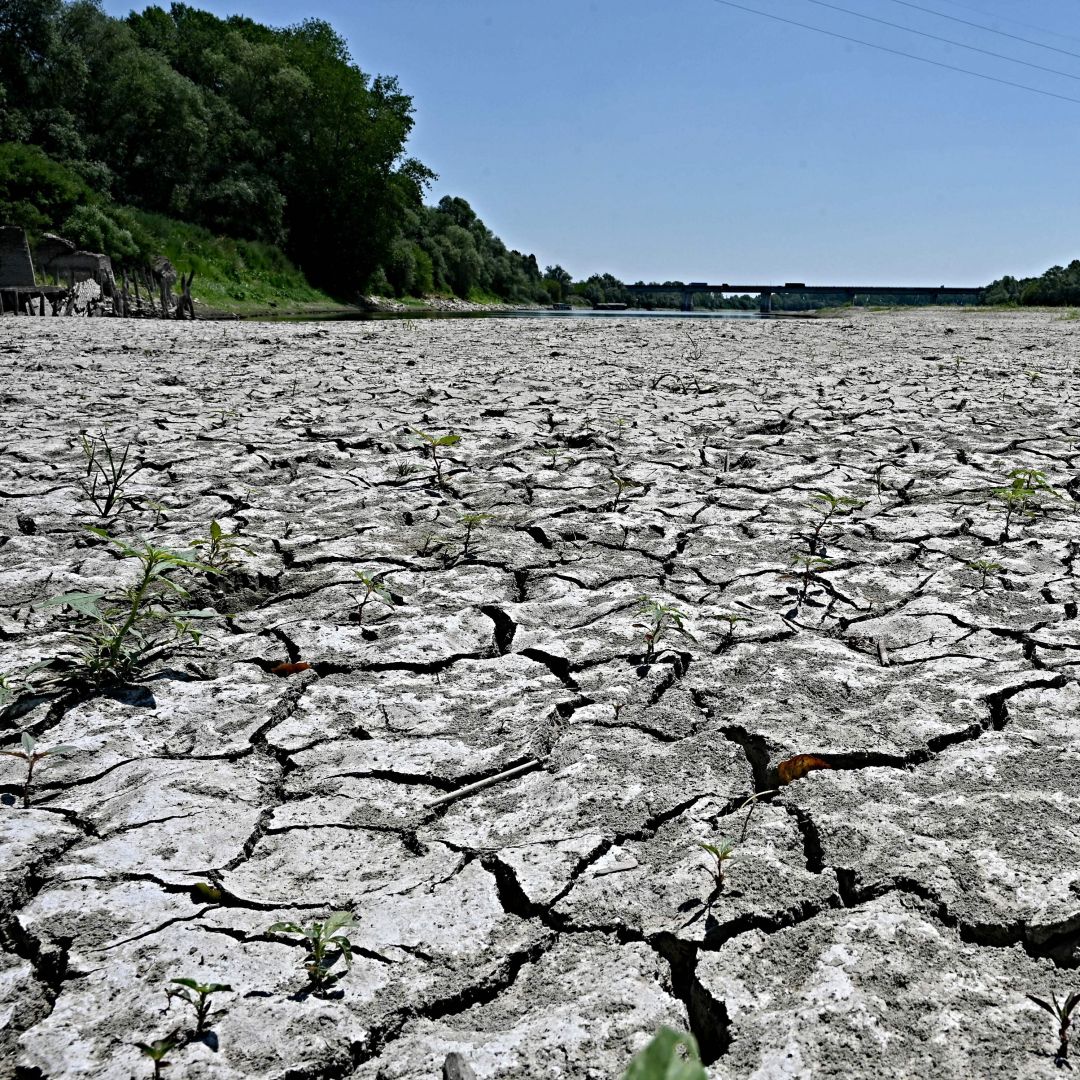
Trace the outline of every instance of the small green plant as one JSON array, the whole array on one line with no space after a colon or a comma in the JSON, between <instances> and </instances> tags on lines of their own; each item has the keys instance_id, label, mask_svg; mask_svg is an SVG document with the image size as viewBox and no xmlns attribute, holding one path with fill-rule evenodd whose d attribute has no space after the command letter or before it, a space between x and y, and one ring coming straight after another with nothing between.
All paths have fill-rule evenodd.
<instances>
[{"instance_id":1,"label":"small green plant","mask_svg":"<svg viewBox=\"0 0 1080 1080\"><path fill-rule=\"evenodd\" d=\"M1001 564L985 559L970 561L965 564L968 569L980 574L980 583L978 587L979 591L984 591L986 588L987 579L990 575L1002 570Z\"/></svg>"},{"instance_id":2,"label":"small green plant","mask_svg":"<svg viewBox=\"0 0 1080 1080\"><path fill-rule=\"evenodd\" d=\"M83 618L84 624L73 633L83 649L80 660L62 676L61 681L95 687L127 680L149 663L168 654L189 641L197 645L202 634L191 621L217 617L213 609L193 610L175 610L166 603L175 599L186 599L189 593L166 574L178 569L216 573L215 568L143 541L141 547L134 547L98 528L89 530L120 549L123 557L138 561L139 573L136 582L112 597L104 592L62 594L45 601L43 606L69 608Z\"/></svg>"},{"instance_id":3,"label":"small green plant","mask_svg":"<svg viewBox=\"0 0 1080 1080\"><path fill-rule=\"evenodd\" d=\"M450 433L438 436L413 428L409 428L431 455L436 481L439 487L444 487L445 483L442 471L443 461L438 454L441 449L454 446L460 443L461 435Z\"/></svg>"},{"instance_id":4,"label":"small green plant","mask_svg":"<svg viewBox=\"0 0 1080 1080\"><path fill-rule=\"evenodd\" d=\"M84 492L102 518L110 517L124 499L123 485L142 469L142 462L127 466L131 443L125 444L122 449L112 446L106 433L102 431L96 436L80 435L82 452L86 461L86 472L81 484Z\"/></svg>"},{"instance_id":5,"label":"small green plant","mask_svg":"<svg viewBox=\"0 0 1080 1080\"><path fill-rule=\"evenodd\" d=\"M697 1042L692 1035L674 1030L665 1026L661 1028L647 1046L634 1057L624 1075L622 1080L707 1080L707 1074L701 1062Z\"/></svg>"},{"instance_id":6,"label":"small green plant","mask_svg":"<svg viewBox=\"0 0 1080 1080\"><path fill-rule=\"evenodd\" d=\"M26 765L26 773L23 785L23 808L30 807L30 793L35 765L40 761L50 756L61 756L79 751L77 746L66 744L59 744L55 746L38 749L35 738L29 733L24 731L21 736L19 750L6 750L0 751L0 755L12 757L24 761Z\"/></svg>"},{"instance_id":7,"label":"small green plant","mask_svg":"<svg viewBox=\"0 0 1080 1080\"><path fill-rule=\"evenodd\" d=\"M219 522L215 520L210 523L208 537L197 539L191 542L192 549L203 551L202 562L211 569L222 572L239 565L235 553L240 552L250 555L254 554L251 550L238 542L238 534L225 533Z\"/></svg>"},{"instance_id":8,"label":"small green plant","mask_svg":"<svg viewBox=\"0 0 1080 1080\"><path fill-rule=\"evenodd\" d=\"M750 623L750 618L738 614L725 612L720 614L718 617L727 624L724 644L729 645L734 641L735 633L735 628L738 623Z\"/></svg>"},{"instance_id":9,"label":"small green plant","mask_svg":"<svg viewBox=\"0 0 1080 1080\"><path fill-rule=\"evenodd\" d=\"M1029 468L1014 468L1008 473L1009 485L993 489L992 495L1006 506L1006 517L1002 536L1007 542L1011 524L1015 518L1031 520L1038 506L1038 499L1041 494L1048 494L1056 498L1060 497L1048 483L1045 471Z\"/></svg>"},{"instance_id":10,"label":"small green plant","mask_svg":"<svg viewBox=\"0 0 1080 1080\"><path fill-rule=\"evenodd\" d=\"M292 922L278 922L268 928L268 932L303 936L308 955L305 967L312 988L315 993L322 993L344 973L339 972L331 975L330 971L339 957L343 958L345 970L351 969L352 948L350 939L341 932L356 926L354 913L346 911L338 911L330 914L324 922L313 921L307 928Z\"/></svg>"},{"instance_id":11,"label":"small green plant","mask_svg":"<svg viewBox=\"0 0 1080 1080\"><path fill-rule=\"evenodd\" d=\"M798 598L800 604L805 600L811 583L815 574L827 568L833 562L830 558L800 553L792 557L792 566L798 568L794 576L802 582Z\"/></svg>"},{"instance_id":12,"label":"small green plant","mask_svg":"<svg viewBox=\"0 0 1080 1080\"><path fill-rule=\"evenodd\" d=\"M616 489L610 508L612 513L620 511L620 502L626 502L628 498L627 493L632 488L644 488L645 484L609 470L612 482Z\"/></svg>"},{"instance_id":13,"label":"small green plant","mask_svg":"<svg viewBox=\"0 0 1080 1080\"><path fill-rule=\"evenodd\" d=\"M560 471L560 460L564 458L564 452L561 447L544 447L541 451L548 459L547 465L551 470L556 472ZM568 466L574 463L574 459L569 455L565 455L565 463Z\"/></svg>"},{"instance_id":14,"label":"small green plant","mask_svg":"<svg viewBox=\"0 0 1080 1080\"><path fill-rule=\"evenodd\" d=\"M470 545L472 540L473 532L484 528L492 519L493 515L489 513L471 511L459 513L457 522L466 530L462 543L462 555L467 557L470 553Z\"/></svg>"},{"instance_id":15,"label":"small green plant","mask_svg":"<svg viewBox=\"0 0 1080 1080\"><path fill-rule=\"evenodd\" d=\"M418 467L414 462L408 461L401 461L396 464L395 473L398 479L403 479L414 474L418 471Z\"/></svg>"},{"instance_id":16,"label":"small green plant","mask_svg":"<svg viewBox=\"0 0 1080 1080\"><path fill-rule=\"evenodd\" d=\"M849 514L863 505L860 500L846 496L839 496L827 491L818 491L813 494L807 505L817 515L811 523L811 532L807 538L811 555L817 555L822 531L835 517Z\"/></svg>"},{"instance_id":17,"label":"small green plant","mask_svg":"<svg viewBox=\"0 0 1080 1080\"><path fill-rule=\"evenodd\" d=\"M149 1043L138 1042L134 1044L153 1064L153 1078L161 1077L161 1070L172 1064L166 1060L166 1056L179 1044L174 1038L166 1038Z\"/></svg>"},{"instance_id":18,"label":"small green plant","mask_svg":"<svg viewBox=\"0 0 1080 1080\"><path fill-rule=\"evenodd\" d=\"M713 876L717 891L722 891L725 884L725 863L733 858L735 853L736 843L734 839L724 837L716 844L698 842L698 846L713 859L713 866L709 869Z\"/></svg>"},{"instance_id":19,"label":"small green plant","mask_svg":"<svg viewBox=\"0 0 1080 1080\"><path fill-rule=\"evenodd\" d=\"M231 985L214 983L204 984L190 978L175 978L169 981L179 989L167 988L166 993L169 1005L174 997L189 1004L194 1009L196 1024L195 1031L196 1036L200 1036L205 1032L211 1009L211 994L232 991Z\"/></svg>"},{"instance_id":20,"label":"small green plant","mask_svg":"<svg viewBox=\"0 0 1080 1080\"><path fill-rule=\"evenodd\" d=\"M357 604L355 619L358 624L363 624L365 606L371 601L375 601L392 608L394 604L392 593L379 579L378 575L363 571L353 571L363 588L362 594L354 597Z\"/></svg>"},{"instance_id":21,"label":"small green plant","mask_svg":"<svg viewBox=\"0 0 1080 1080\"><path fill-rule=\"evenodd\" d=\"M1030 1001L1051 1015L1058 1026L1057 1037L1060 1042L1054 1059L1060 1064L1066 1063L1068 1055L1069 1033L1073 1011L1080 1005L1080 992L1072 991L1060 1004L1055 994L1051 996L1049 1001L1030 995L1026 995Z\"/></svg>"},{"instance_id":22,"label":"small green plant","mask_svg":"<svg viewBox=\"0 0 1080 1080\"><path fill-rule=\"evenodd\" d=\"M656 653L661 641L670 634L677 634L696 643L696 638L683 626L687 616L677 608L644 596L639 599L639 615L646 621L633 624L636 627L645 629L644 639L645 645L645 663L649 662Z\"/></svg>"}]
</instances>

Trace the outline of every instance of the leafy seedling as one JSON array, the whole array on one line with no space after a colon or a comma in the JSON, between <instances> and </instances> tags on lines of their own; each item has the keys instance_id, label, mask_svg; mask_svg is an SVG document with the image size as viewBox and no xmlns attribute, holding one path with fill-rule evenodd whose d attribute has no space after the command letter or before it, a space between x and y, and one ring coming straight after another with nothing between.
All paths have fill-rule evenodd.
<instances>
[{"instance_id":1,"label":"leafy seedling","mask_svg":"<svg viewBox=\"0 0 1080 1080\"><path fill-rule=\"evenodd\" d=\"M729 645L733 643L735 636L735 628L738 623L750 623L750 618L734 613L720 613L719 618L726 623L726 633L724 641L724 645Z\"/></svg>"},{"instance_id":2,"label":"leafy seedling","mask_svg":"<svg viewBox=\"0 0 1080 1080\"><path fill-rule=\"evenodd\" d=\"M340 972L331 975L330 971L340 955L343 959L346 971L351 968L352 948L350 939L341 932L356 926L354 913L339 910L330 914L325 922L312 922L307 928L292 922L278 922L268 928L268 932L303 936L308 956L305 966L313 992L321 994L344 973Z\"/></svg>"},{"instance_id":3,"label":"leafy seedling","mask_svg":"<svg viewBox=\"0 0 1080 1080\"><path fill-rule=\"evenodd\" d=\"M397 462L395 469L396 478L400 479L404 479L414 474L418 471L418 467L414 462L406 461Z\"/></svg>"},{"instance_id":4,"label":"leafy seedling","mask_svg":"<svg viewBox=\"0 0 1080 1080\"><path fill-rule=\"evenodd\" d=\"M818 491L813 494L807 505L816 515L811 524L811 531L807 538L810 556L817 555L823 530L834 518L851 513L863 505L860 500L846 496L838 496L828 491Z\"/></svg>"},{"instance_id":5,"label":"leafy seedling","mask_svg":"<svg viewBox=\"0 0 1080 1080\"><path fill-rule=\"evenodd\" d=\"M712 858L714 863L710 870L713 875L717 892L723 890L725 883L725 863L734 857L736 844L734 839L724 837L716 844L698 842L698 846Z\"/></svg>"},{"instance_id":6,"label":"leafy seedling","mask_svg":"<svg viewBox=\"0 0 1080 1080\"><path fill-rule=\"evenodd\" d=\"M624 503L628 500L627 492L634 488L645 488L645 484L609 470L612 482L616 488L615 496L611 504L611 512L620 512L620 502Z\"/></svg>"},{"instance_id":7,"label":"leafy seedling","mask_svg":"<svg viewBox=\"0 0 1080 1080\"><path fill-rule=\"evenodd\" d=\"M143 1055L150 1059L153 1064L153 1078L161 1077L162 1070L172 1064L166 1060L166 1056L178 1045L177 1041L171 1038L166 1038L149 1043L139 1042L133 1044L139 1048Z\"/></svg>"},{"instance_id":8,"label":"leafy seedling","mask_svg":"<svg viewBox=\"0 0 1080 1080\"><path fill-rule=\"evenodd\" d=\"M633 1058L622 1080L707 1080L707 1074L701 1062L696 1039L691 1035L665 1027L661 1028L647 1046Z\"/></svg>"},{"instance_id":9,"label":"leafy seedling","mask_svg":"<svg viewBox=\"0 0 1080 1080\"><path fill-rule=\"evenodd\" d=\"M988 560L980 559L966 563L967 568L975 572L980 574L980 583L978 587L979 591L984 591L986 588L987 579L990 575L1002 570L1001 564Z\"/></svg>"},{"instance_id":10,"label":"leafy seedling","mask_svg":"<svg viewBox=\"0 0 1080 1080\"><path fill-rule=\"evenodd\" d=\"M193 549L202 551L202 562L207 566L219 572L225 571L237 565L236 552L242 552L249 555L255 554L238 542L238 534L225 533L220 523L215 520L210 523L208 537L194 540L190 543Z\"/></svg>"},{"instance_id":11,"label":"leafy seedling","mask_svg":"<svg viewBox=\"0 0 1080 1080\"><path fill-rule=\"evenodd\" d=\"M12 757L24 761L26 765L26 774L23 786L23 807L27 808L30 804L30 792L35 764L50 756L61 756L79 751L79 747L69 744L59 744L55 746L38 749L35 738L29 732L23 732L20 739L21 750L0 750L0 755Z\"/></svg>"},{"instance_id":12,"label":"leafy seedling","mask_svg":"<svg viewBox=\"0 0 1080 1080\"><path fill-rule=\"evenodd\" d=\"M413 428L409 428L431 455L436 481L439 487L444 487L445 483L442 471L444 461L439 455L439 451L445 448L455 446L461 442L461 435L450 433L438 436Z\"/></svg>"},{"instance_id":13,"label":"leafy seedling","mask_svg":"<svg viewBox=\"0 0 1080 1080\"><path fill-rule=\"evenodd\" d=\"M363 624L365 606L372 601L376 601L390 607L394 607L394 600L391 592L379 579L377 574L372 574L365 571L353 571L363 588L362 594L354 597L357 604L355 619L358 624Z\"/></svg>"},{"instance_id":14,"label":"leafy seedling","mask_svg":"<svg viewBox=\"0 0 1080 1080\"><path fill-rule=\"evenodd\" d=\"M171 603L188 598L187 590L165 575L174 570L217 573L213 567L143 541L138 548L111 536L102 529L92 528L92 532L119 548L124 559L134 559L139 565L139 574L134 584L111 596L107 592L68 593L50 598L42 606L68 608L81 617L83 623L73 634L83 650L79 661L61 676L60 682L95 687L128 680L150 663L167 655L189 642L197 645L202 635L192 621L216 617L217 613L211 609L187 610L173 608Z\"/></svg>"},{"instance_id":15,"label":"leafy seedling","mask_svg":"<svg viewBox=\"0 0 1080 1080\"><path fill-rule=\"evenodd\" d=\"M1010 527L1015 518L1031 520L1038 506L1038 497L1043 494L1048 494L1056 498L1060 497L1048 483L1045 471L1028 468L1015 468L1008 473L1009 485L993 489L992 495L1005 505L1006 514L1002 538L1008 542Z\"/></svg>"},{"instance_id":16,"label":"leafy seedling","mask_svg":"<svg viewBox=\"0 0 1080 1080\"><path fill-rule=\"evenodd\" d=\"M466 530L462 543L462 556L468 556L470 552L470 545L472 540L473 532L484 528L493 516L489 513L469 511L458 514L458 523Z\"/></svg>"},{"instance_id":17,"label":"leafy seedling","mask_svg":"<svg viewBox=\"0 0 1080 1080\"><path fill-rule=\"evenodd\" d=\"M110 517L124 499L123 485L142 469L142 462L128 465L131 442L125 444L122 449L112 446L106 433L102 431L96 436L80 435L81 447L86 463L86 474L80 482L84 492L102 518Z\"/></svg>"},{"instance_id":18,"label":"leafy seedling","mask_svg":"<svg viewBox=\"0 0 1080 1080\"><path fill-rule=\"evenodd\" d=\"M806 599L810 585L816 573L828 567L832 563L831 559L814 555L810 555L799 553L792 558L792 566L798 568L795 576L801 581L801 587L798 594L798 603L803 603Z\"/></svg>"},{"instance_id":19,"label":"leafy seedling","mask_svg":"<svg viewBox=\"0 0 1080 1080\"><path fill-rule=\"evenodd\" d=\"M1072 991L1060 1004L1055 994L1051 996L1049 1001L1030 995L1026 995L1030 1001L1051 1015L1058 1026L1057 1036L1059 1041L1059 1045L1055 1058L1058 1063L1066 1063L1068 1054L1069 1032L1073 1012L1080 1003L1080 992Z\"/></svg>"},{"instance_id":20,"label":"leafy seedling","mask_svg":"<svg viewBox=\"0 0 1080 1080\"><path fill-rule=\"evenodd\" d=\"M696 644L696 638L683 626L687 616L678 609L647 597L640 597L639 615L646 621L632 624L636 627L645 629L644 639L645 645L645 663L649 662L656 653L661 641L670 634L677 634L688 639Z\"/></svg>"},{"instance_id":21,"label":"leafy seedling","mask_svg":"<svg viewBox=\"0 0 1080 1080\"><path fill-rule=\"evenodd\" d=\"M167 988L166 993L169 1004L175 998L190 1004L195 1012L196 1025L195 1030L196 1036L200 1036L205 1032L211 1009L211 994L232 991L231 985L214 983L202 984L195 980L187 978L175 978L169 981L179 989Z\"/></svg>"}]
</instances>

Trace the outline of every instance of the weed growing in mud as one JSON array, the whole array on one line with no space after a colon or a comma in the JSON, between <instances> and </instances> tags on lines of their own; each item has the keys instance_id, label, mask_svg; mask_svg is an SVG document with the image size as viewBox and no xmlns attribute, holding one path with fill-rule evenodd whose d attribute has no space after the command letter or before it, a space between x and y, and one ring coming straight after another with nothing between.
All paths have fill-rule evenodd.
<instances>
[{"instance_id":1,"label":"weed growing in mud","mask_svg":"<svg viewBox=\"0 0 1080 1080\"><path fill-rule=\"evenodd\" d=\"M202 562L211 569L221 572L235 567L238 563L235 553L239 551L252 556L254 552L238 543L238 534L225 533L219 522L215 520L210 523L208 537L197 539L191 542L192 549L203 550Z\"/></svg>"},{"instance_id":2,"label":"weed growing in mud","mask_svg":"<svg viewBox=\"0 0 1080 1080\"><path fill-rule=\"evenodd\" d=\"M718 617L727 624L725 637L722 644L726 647L729 646L735 641L735 629L738 623L750 623L750 618L738 614L725 612L720 614Z\"/></svg>"},{"instance_id":3,"label":"weed growing in mud","mask_svg":"<svg viewBox=\"0 0 1080 1080\"><path fill-rule=\"evenodd\" d=\"M616 491L610 507L612 513L619 512L621 500L624 504L627 500L627 492L633 488L645 488L644 484L622 475L617 474L609 469L612 481L616 487Z\"/></svg>"},{"instance_id":4,"label":"weed growing in mud","mask_svg":"<svg viewBox=\"0 0 1080 1080\"><path fill-rule=\"evenodd\" d=\"M1015 518L1031 520L1039 506L1038 500L1040 495L1048 494L1056 498L1060 497L1048 483L1045 471L1028 468L1015 468L1008 473L1009 485L993 489L993 497L1005 504L1006 514L1002 539L1008 542L1010 527Z\"/></svg>"},{"instance_id":5,"label":"weed growing in mud","mask_svg":"<svg viewBox=\"0 0 1080 1080\"><path fill-rule=\"evenodd\" d=\"M734 839L724 837L716 844L698 842L698 846L712 858L714 865L709 869L713 876L717 892L723 891L725 883L725 863L734 857L736 845Z\"/></svg>"},{"instance_id":6,"label":"weed growing in mud","mask_svg":"<svg viewBox=\"0 0 1080 1080\"><path fill-rule=\"evenodd\" d=\"M171 1038L166 1038L150 1043L138 1042L134 1044L153 1064L153 1078L159 1078L164 1068L168 1067L171 1063L166 1060L166 1056L178 1045L177 1041Z\"/></svg>"},{"instance_id":7,"label":"weed growing in mud","mask_svg":"<svg viewBox=\"0 0 1080 1080\"><path fill-rule=\"evenodd\" d=\"M810 584L815 574L831 565L833 561L829 558L799 553L792 558L792 566L799 568L793 576L802 581L798 596L798 600L800 604L806 600Z\"/></svg>"},{"instance_id":8,"label":"weed growing in mud","mask_svg":"<svg viewBox=\"0 0 1080 1080\"><path fill-rule=\"evenodd\" d=\"M123 448L113 447L103 430L96 436L80 435L81 447L86 463L86 473L80 483L86 496L102 518L110 517L124 500L123 485L142 469L142 462L127 465L132 443L126 443Z\"/></svg>"},{"instance_id":9,"label":"weed growing in mud","mask_svg":"<svg viewBox=\"0 0 1080 1080\"><path fill-rule=\"evenodd\" d=\"M639 599L639 615L647 621L635 623L635 627L644 628L645 653L644 658L646 663L654 657L662 640L670 634L678 634L688 639L696 644L696 638L683 626L687 616L676 608L644 596Z\"/></svg>"},{"instance_id":10,"label":"weed growing in mud","mask_svg":"<svg viewBox=\"0 0 1080 1080\"><path fill-rule=\"evenodd\" d=\"M84 624L73 632L83 651L79 660L56 678L62 684L96 687L127 680L150 663L167 655L189 642L197 645L202 635L192 621L215 617L217 613L211 609L195 610L175 610L167 602L188 597L187 590L165 575L175 569L216 574L215 568L143 541L140 547L134 547L100 529L90 529L94 533L120 549L123 558L136 560L140 566L136 582L112 597L103 592L62 594L45 601L43 606L69 608L84 619Z\"/></svg>"},{"instance_id":11,"label":"weed growing in mud","mask_svg":"<svg viewBox=\"0 0 1080 1080\"><path fill-rule=\"evenodd\" d=\"M23 807L27 809L30 805L30 793L35 765L40 761L50 756L61 756L79 751L79 747L68 744L59 744L55 746L38 749L35 738L27 732L22 732L19 750L6 750L0 751L0 755L12 757L24 761L26 765L26 774L23 783Z\"/></svg>"},{"instance_id":12,"label":"weed growing in mud","mask_svg":"<svg viewBox=\"0 0 1080 1080\"><path fill-rule=\"evenodd\" d=\"M379 575L369 573L365 571L354 571L355 576L360 582L364 590L361 596L353 596L357 604L357 608L354 614L355 620L359 625L363 624L365 606L373 600L392 608L395 604L390 590L379 580Z\"/></svg>"},{"instance_id":13,"label":"weed growing in mud","mask_svg":"<svg viewBox=\"0 0 1080 1080\"><path fill-rule=\"evenodd\" d=\"M474 532L483 528L491 521L493 516L489 513L467 511L458 514L458 523L466 530L462 543L462 556L467 557L470 553L470 546Z\"/></svg>"},{"instance_id":14,"label":"weed growing in mud","mask_svg":"<svg viewBox=\"0 0 1080 1080\"><path fill-rule=\"evenodd\" d=\"M292 922L278 922L268 927L268 932L303 936L308 956L305 967L312 990L316 994L321 994L342 976L345 972L329 973L339 957L343 958L346 972L351 968L352 948L350 939L340 931L356 927L355 917L352 912L338 911L330 914L325 922L312 922L307 928Z\"/></svg>"},{"instance_id":15,"label":"weed growing in mud","mask_svg":"<svg viewBox=\"0 0 1080 1080\"><path fill-rule=\"evenodd\" d=\"M457 445L461 440L461 435L450 433L438 436L413 428L409 428L431 455L435 474L436 483L440 487L445 487L445 482L442 471L444 460L438 455L441 449Z\"/></svg>"},{"instance_id":16,"label":"weed growing in mud","mask_svg":"<svg viewBox=\"0 0 1080 1080\"><path fill-rule=\"evenodd\" d=\"M1069 1029L1071 1025L1072 1013L1080 1003L1080 992L1072 991L1060 1004L1055 994L1051 996L1049 1001L1030 995L1026 995L1030 1001L1051 1015L1058 1026L1057 1037L1060 1042L1054 1059L1060 1064L1067 1063L1069 1038Z\"/></svg>"},{"instance_id":17,"label":"weed growing in mud","mask_svg":"<svg viewBox=\"0 0 1080 1080\"><path fill-rule=\"evenodd\" d=\"M1001 564L985 559L980 559L965 563L966 567L980 575L979 591L985 591L986 587L987 579L991 574L995 574L1003 569Z\"/></svg>"},{"instance_id":18,"label":"weed growing in mud","mask_svg":"<svg viewBox=\"0 0 1080 1080\"><path fill-rule=\"evenodd\" d=\"M811 531L807 538L810 556L817 555L821 541L821 532L834 518L852 513L863 505L860 500L846 496L839 496L827 491L818 491L813 494L807 505L817 515L810 525Z\"/></svg>"},{"instance_id":19,"label":"weed growing in mud","mask_svg":"<svg viewBox=\"0 0 1080 1080\"><path fill-rule=\"evenodd\" d=\"M231 985L214 983L202 984L195 980L187 978L175 978L169 981L179 989L167 988L166 993L169 1005L174 998L190 1004L195 1014L195 1033L197 1037L204 1034L210 1014L212 994L232 991Z\"/></svg>"},{"instance_id":20,"label":"weed growing in mud","mask_svg":"<svg viewBox=\"0 0 1080 1080\"><path fill-rule=\"evenodd\" d=\"M707 1074L701 1063L697 1043L693 1036L667 1027L662 1027L648 1045L633 1058L622 1080L707 1080Z\"/></svg>"}]
</instances>

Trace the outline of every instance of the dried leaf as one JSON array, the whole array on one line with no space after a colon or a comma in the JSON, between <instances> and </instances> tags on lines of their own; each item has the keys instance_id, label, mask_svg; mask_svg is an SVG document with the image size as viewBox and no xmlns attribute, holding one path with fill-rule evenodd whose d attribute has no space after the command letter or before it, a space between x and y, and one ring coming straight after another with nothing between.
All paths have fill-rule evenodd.
<instances>
[{"instance_id":1,"label":"dried leaf","mask_svg":"<svg viewBox=\"0 0 1080 1080\"><path fill-rule=\"evenodd\" d=\"M295 662L297 663L284 662L270 669L270 673L283 677L285 677L311 669L311 664L304 662Z\"/></svg>"},{"instance_id":2,"label":"dried leaf","mask_svg":"<svg viewBox=\"0 0 1080 1080\"><path fill-rule=\"evenodd\" d=\"M800 754L787 759L779 763L778 768L780 783L786 785L802 777L811 771L816 770L833 768L824 758L807 754Z\"/></svg>"}]
</instances>

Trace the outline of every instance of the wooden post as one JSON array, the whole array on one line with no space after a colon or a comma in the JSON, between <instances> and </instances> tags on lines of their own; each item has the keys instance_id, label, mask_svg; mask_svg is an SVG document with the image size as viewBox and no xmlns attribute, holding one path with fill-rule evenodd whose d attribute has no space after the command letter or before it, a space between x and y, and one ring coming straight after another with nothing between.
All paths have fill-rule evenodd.
<instances>
[{"instance_id":1,"label":"wooden post","mask_svg":"<svg viewBox=\"0 0 1080 1080\"><path fill-rule=\"evenodd\" d=\"M46 298L44 288L40 295L39 310L39 316L43 317L45 313Z\"/></svg>"}]
</instances>

